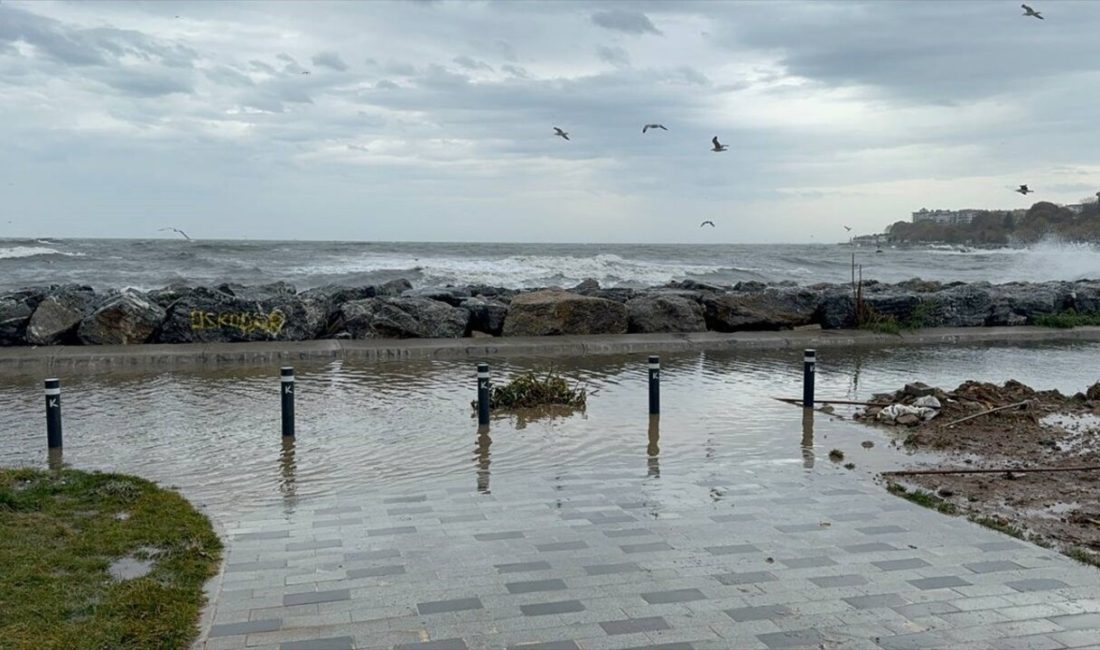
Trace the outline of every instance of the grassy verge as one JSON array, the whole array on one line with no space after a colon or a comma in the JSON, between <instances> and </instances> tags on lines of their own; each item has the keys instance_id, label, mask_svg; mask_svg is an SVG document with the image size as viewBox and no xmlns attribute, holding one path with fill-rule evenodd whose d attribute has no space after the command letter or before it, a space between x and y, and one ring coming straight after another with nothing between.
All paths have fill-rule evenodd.
<instances>
[{"instance_id":1,"label":"grassy verge","mask_svg":"<svg viewBox=\"0 0 1100 650\"><path fill-rule=\"evenodd\" d=\"M197 633L196 623L203 603L203 583L216 572L222 547L208 520L179 495L136 477L69 470L50 472L26 469L0 469L0 649L90 649L187 648ZM107 571L113 561L127 556L152 562L149 573L139 578L116 580Z\"/></svg>"},{"instance_id":2,"label":"grassy verge","mask_svg":"<svg viewBox=\"0 0 1100 650\"><path fill-rule=\"evenodd\" d=\"M1032 318L1032 324L1038 326L1067 329L1079 326L1100 326L1100 313L1091 313L1079 314L1075 310L1071 309L1064 312L1053 314L1041 314Z\"/></svg>"},{"instance_id":3,"label":"grassy verge","mask_svg":"<svg viewBox=\"0 0 1100 650\"><path fill-rule=\"evenodd\" d=\"M903 486L891 482L887 487L888 491L894 494L919 505L949 515L955 515L959 513L958 509L954 504L923 490L915 490L909 491Z\"/></svg>"}]
</instances>

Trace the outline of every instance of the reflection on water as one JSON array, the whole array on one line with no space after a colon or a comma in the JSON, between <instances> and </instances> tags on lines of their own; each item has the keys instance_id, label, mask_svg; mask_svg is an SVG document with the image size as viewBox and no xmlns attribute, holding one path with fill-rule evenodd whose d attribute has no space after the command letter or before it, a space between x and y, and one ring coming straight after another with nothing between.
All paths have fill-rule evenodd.
<instances>
[{"instance_id":1,"label":"reflection on water","mask_svg":"<svg viewBox=\"0 0 1100 650\"><path fill-rule=\"evenodd\" d=\"M803 467L811 470L814 466L814 410L810 408L802 408L802 429L801 450L803 461Z\"/></svg>"},{"instance_id":2,"label":"reflection on water","mask_svg":"<svg viewBox=\"0 0 1100 650\"><path fill-rule=\"evenodd\" d=\"M475 457L477 472L476 488L479 493L484 494L490 494L490 447L492 443L488 426L483 426L478 428L478 436Z\"/></svg>"},{"instance_id":3,"label":"reflection on water","mask_svg":"<svg viewBox=\"0 0 1100 650\"><path fill-rule=\"evenodd\" d=\"M279 483L279 490L283 498L284 506L288 512L293 510L298 503L297 486L296 438L292 436L283 436L281 440L281 451L279 459L280 478Z\"/></svg>"},{"instance_id":4,"label":"reflection on water","mask_svg":"<svg viewBox=\"0 0 1100 650\"><path fill-rule=\"evenodd\" d=\"M789 467L796 472L837 471L831 464L814 464L814 437L859 456L856 463L864 469L873 455L888 453L887 443L865 451L858 444L872 435L882 443L889 434L837 418L802 412L770 398L801 395L801 350L690 353L662 355L662 413L659 419L648 416L647 355L495 360L494 372L503 381L520 372L552 367L589 387L590 400L584 413L495 414L492 434L479 430L471 459L470 402L476 385L468 379L474 364L452 361L346 362L296 365L297 439L281 441L279 366L242 368L237 366L166 372L75 372L64 375L66 444L64 462L75 467L135 473L181 489L191 498L224 515L275 502L291 509L317 495L335 493L349 487L366 489L414 486L441 476L469 476L472 460L477 479L469 488L488 495L491 473L499 491L501 476L568 476L576 467L631 472L642 478L642 498L656 517L668 477L685 477L714 487L729 479L731 468ZM823 398L859 400L917 379L951 387L967 379L1001 382L1012 377L1038 388L1056 388L1071 394L1096 381L1093 361L1100 352L1100 343L1037 346L952 346L819 351L817 393ZM40 375L10 372L0 378L0 465L60 466L62 456L48 457L42 412Z\"/></svg>"},{"instance_id":5,"label":"reflection on water","mask_svg":"<svg viewBox=\"0 0 1100 650\"><path fill-rule=\"evenodd\" d=\"M660 434L659 425L660 419L659 415L649 415L648 442L646 451L647 457L647 477L660 478L660 468L659 464L660 446L659 448Z\"/></svg>"}]
</instances>

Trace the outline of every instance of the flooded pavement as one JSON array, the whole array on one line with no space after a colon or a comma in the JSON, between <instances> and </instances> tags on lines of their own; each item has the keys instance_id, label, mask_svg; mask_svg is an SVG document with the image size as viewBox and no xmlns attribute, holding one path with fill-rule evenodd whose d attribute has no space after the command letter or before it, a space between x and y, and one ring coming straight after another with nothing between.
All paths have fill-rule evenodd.
<instances>
[{"instance_id":1,"label":"flooded pavement","mask_svg":"<svg viewBox=\"0 0 1100 650\"><path fill-rule=\"evenodd\" d=\"M583 413L495 414L489 434L479 436L470 403L475 394L474 364L432 361L297 366L297 439L281 440L278 369L233 367L154 374L91 373L63 376L64 461L76 467L131 472L177 487L217 518L276 503L292 509L303 499L354 490L397 488L444 477L468 477L472 490L491 491L493 478L511 472L548 474L609 465L635 467L651 476L717 476L732 466L779 466L795 472L839 469L825 458L833 448L841 448L858 470L892 467L898 460L887 444L890 435L820 414L805 423L801 410L770 398L801 395L801 354L778 352L665 354L662 359L662 416L652 423L647 415L646 356L499 360L492 365L495 382L526 370L552 368L588 386L588 407ZM1097 379L1091 359L1100 351L1100 343L1001 347L985 345L830 351L819 354L817 396L858 400L916 378L946 386L974 377L994 381L1016 378L1037 387L1072 391ZM41 376L7 373L0 382L0 465L46 465ZM865 439L881 443L870 449L859 446Z\"/></svg>"},{"instance_id":2,"label":"flooded pavement","mask_svg":"<svg viewBox=\"0 0 1100 650\"><path fill-rule=\"evenodd\" d=\"M801 352L662 355L662 416L647 416L646 356L494 361L492 372L499 382L520 371L552 367L587 384L589 395L585 412L495 415L488 432L479 432L470 405L475 389L474 365L449 362L297 365L297 439L280 437L278 368L239 368L155 374L90 374L62 377L66 464L134 473L177 487L212 515L227 541L225 572L212 588L200 646L208 650L235 648L486 649L554 647L596 650L669 645L690 650L739 648L1086 647L1100 634L1100 586L1094 573L1060 555L890 496L867 476L914 460L889 444L899 435L775 401L801 394ZM1037 387L1071 391L1091 381L1100 344L1029 347L965 346L819 353L817 396L858 400L915 379L949 386L971 377L997 382L1013 377ZM6 375L0 382L0 464L47 465L40 377ZM845 453L843 463L828 460L834 448Z\"/></svg>"}]
</instances>

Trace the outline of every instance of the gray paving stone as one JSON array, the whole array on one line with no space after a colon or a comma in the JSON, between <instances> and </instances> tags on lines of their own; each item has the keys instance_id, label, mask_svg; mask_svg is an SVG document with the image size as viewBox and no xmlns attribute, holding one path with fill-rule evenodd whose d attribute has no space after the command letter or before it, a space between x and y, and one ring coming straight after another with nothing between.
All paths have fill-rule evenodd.
<instances>
[{"instance_id":1,"label":"gray paving stone","mask_svg":"<svg viewBox=\"0 0 1100 650\"><path fill-rule=\"evenodd\" d=\"M263 560L226 565L225 573L248 572L275 569L283 569L287 567L287 560Z\"/></svg>"},{"instance_id":2,"label":"gray paving stone","mask_svg":"<svg viewBox=\"0 0 1100 650\"><path fill-rule=\"evenodd\" d=\"M842 549L849 553L866 553L890 551L898 550L897 548L889 544L878 542L873 542L871 543L866 543L842 546Z\"/></svg>"},{"instance_id":3,"label":"gray paving stone","mask_svg":"<svg viewBox=\"0 0 1100 650\"><path fill-rule=\"evenodd\" d=\"M283 596L283 606L305 605L350 600L350 593L348 589L338 589L336 590L321 591L290 594Z\"/></svg>"},{"instance_id":4,"label":"gray paving stone","mask_svg":"<svg viewBox=\"0 0 1100 650\"><path fill-rule=\"evenodd\" d=\"M958 641L951 639L942 632L937 631L919 633L886 637L880 637L877 642L884 650L921 650L940 649L944 650L957 648L962 644Z\"/></svg>"},{"instance_id":5,"label":"gray paving stone","mask_svg":"<svg viewBox=\"0 0 1100 650\"><path fill-rule=\"evenodd\" d=\"M846 587L865 585L868 581L863 576L855 574L850 574L846 575L812 577L808 580L820 588Z\"/></svg>"},{"instance_id":6,"label":"gray paving stone","mask_svg":"<svg viewBox=\"0 0 1100 650\"><path fill-rule=\"evenodd\" d=\"M807 532L817 532L826 530L830 527L823 526L819 523L814 523L791 525L779 525L775 526L775 529L786 534L793 534Z\"/></svg>"},{"instance_id":7,"label":"gray paving stone","mask_svg":"<svg viewBox=\"0 0 1100 650\"><path fill-rule=\"evenodd\" d=\"M758 571L756 572L729 573L712 576L719 582L724 585L732 585L753 584L778 581L778 579L774 574L764 571Z\"/></svg>"},{"instance_id":8,"label":"gray paving stone","mask_svg":"<svg viewBox=\"0 0 1100 650\"><path fill-rule=\"evenodd\" d=\"M1048 635L1034 635L1030 636L1002 638L997 639L997 650L1061 650L1068 647Z\"/></svg>"},{"instance_id":9,"label":"gray paving stone","mask_svg":"<svg viewBox=\"0 0 1100 650\"><path fill-rule=\"evenodd\" d=\"M290 530L276 530L274 531L263 531L239 534L233 537L233 541L244 541L267 540L281 539L290 537Z\"/></svg>"},{"instance_id":10,"label":"gray paving stone","mask_svg":"<svg viewBox=\"0 0 1100 650\"><path fill-rule=\"evenodd\" d=\"M913 580L909 580L908 582L919 589L923 590L944 589L970 585L973 584L957 576L941 576L939 577L932 577Z\"/></svg>"},{"instance_id":11,"label":"gray paving stone","mask_svg":"<svg viewBox=\"0 0 1100 650\"><path fill-rule=\"evenodd\" d=\"M406 534L416 533L418 529L414 526L399 526L393 527L367 530L367 535L372 537L383 536L401 535Z\"/></svg>"},{"instance_id":12,"label":"gray paving stone","mask_svg":"<svg viewBox=\"0 0 1100 650\"><path fill-rule=\"evenodd\" d=\"M624 563L615 563L607 564L587 565L583 567L586 573L590 576L597 576L615 574L639 572L643 570L635 563L629 562Z\"/></svg>"},{"instance_id":13,"label":"gray paving stone","mask_svg":"<svg viewBox=\"0 0 1100 650\"><path fill-rule=\"evenodd\" d=\"M383 504L414 503L423 502L427 501L427 495L411 495L407 496L394 497L383 499Z\"/></svg>"},{"instance_id":14,"label":"gray paving stone","mask_svg":"<svg viewBox=\"0 0 1100 650\"><path fill-rule=\"evenodd\" d=\"M1098 644L1100 644L1100 613L1085 613L1080 614L1052 617L1048 619L1063 628L1072 630L1081 629L1095 629L1098 634Z\"/></svg>"},{"instance_id":15,"label":"gray paving stone","mask_svg":"<svg viewBox=\"0 0 1100 650\"><path fill-rule=\"evenodd\" d=\"M625 553L630 554L654 552L669 550L673 548L665 542L653 542L649 543L643 543L623 545L619 548Z\"/></svg>"},{"instance_id":16,"label":"gray paving stone","mask_svg":"<svg viewBox=\"0 0 1100 650\"><path fill-rule=\"evenodd\" d=\"M431 506L410 506L404 507L387 509L387 514L394 516L407 515L424 514L433 512L434 508Z\"/></svg>"},{"instance_id":17,"label":"gray paving stone","mask_svg":"<svg viewBox=\"0 0 1100 650\"><path fill-rule=\"evenodd\" d=\"M546 579L541 580L514 582L505 584L505 588L512 594L519 594L544 591L549 591L564 590L567 588L563 580L559 579Z\"/></svg>"},{"instance_id":18,"label":"gray paving stone","mask_svg":"<svg viewBox=\"0 0 1100 650\"><path fill-rule=\"evenodd\" d=\"M396 549L380 549L382 550L364 551L358 551L345 553L344 556L349 562L378 560L395 558L401 556L401 552Z\"/></svg>"},{"instance_id":19,"label":"gray paving stone","mask_svg":"<svg viewBox=\"0 0 1100 650\"><path fill-rule=\"evenodd\" d=\"M828 556L814 556L810 557L783 559L777 561L791 569L814 568L830 566L836 566L838 563Z\"/></svg>"},{"instance_id":20,"label":"gray paving stone","mask_svg":"<svg viewBox=\"0 0 1100 650\"><path fill-rule=\"evenodd\" d=\"M507 650L582 650L576 642L572 640L566 640L564 641L534 642L528 643L511 644L507 646Z\"/></svg>"},{"instance_id":21,"label":"gray paving stone","mask_svg":"<svg viewBox=\"0 0 1100 650\"><path fill-rule=\"evenodd\" d=\"M762 634L756 636L761 641L770 649L804 648L809 646L818 647L822 644L825 638L818 629L804 629Z\"/></svg>"},{"instance_id":22,"label":"gray paving stone","mask_svg":"<svg viewBox=\"0 0 1100 650\"><path fill-rule=\"evenodd\" d=\"M462 638L450 638L425 642L399 644L394 646L392 650L469 650L468 646Z\"/></svg>"},{"instance_id":23,"label":"gray paving stone","mask_svg":"<svg viewBox=\"0 0 1100 650\"><path fill-rule=\"evenodd\" d=\"M705 599L706 597L699 589L678 589L672 590L643 593L640 595L648 604L663 604L683 602L688 602Z\"/></svg>"},{"instance_id":24,"label":"gray paving stone","mask_svg":"<svg viewBox=\"0 0 1100 650\"><path fill-rule=\"evenodd\" d=\"M725 514L723 515L718 515L710 517L711 520L717 523L733 523L753 521L759 518L753 514Z\"/></svg>"},{"instance_id":25,"label":"gray paving stone","mask_svg":"<svg viewBox=\"0 0 1100 650\"><path fill-rule=\"evenodd\" d=\"M529 562L521 562L500 564L494 565L498 573L502 574L506 573L525 572L548 570L552 568L548 562L544 561L533 561Z\"/></svg>"},{"instance_id":26,"label":"gray paving stone","mask_svg":"<svg viewBox=\"0 0 1100 650\"><path fill-rule=\"evenodd\" d=\"M389 565L384 566L356 569L349 569L347 572L347 578L356 579L367 577L378 577L398 575L407 573L405 565Z\"/></svg>"},{"instance_id":27,"label":"gray paving stone","mask_svg":"<svg viewBox=\"0 0 1100 650\"><path fill-rule=\"evenodd\" d=\"M282 619L267 619L244 622L216 625L213 626L208 634L209 637L216 637L249 634L259 632L266 632L278 630L282 627Z\"/></svg>"},{"instance_id":28,"label":"gray paving stone","mask_svg":"<svg viewBox=\"0 0 1100 650\"><path fill-rule=\"evenodd\" d=\"M895 593L883 594L849 597L843 598L843 600L854 608L859 610L879 608L895 608L903 606L907 604L899 595Z\"/></svg>"},{"instance_id":29,"label":"gray paving stone","mask_svg":"<svg viewBox=\"0 0 1100 650\"><path fill-rule=\"evenodd\" d=\"M482 513L472 513L470 514L455 515L439 517L440 522L444 524L455 523L464 523L478 521L486 521L487 517Z\"/></svg>"},{"instance_id":30,"label":"gray paving stone","mask_svg":"<svg viewBox=\"0 0 1100 650\"><path fill-rule=\"evenodd\" d=\"M761 552L757 546L750 544L739 544L737 545L713 546L703 548L704 550L713 555L726 555Z\"/></svg>"},{"instance_id":31,"label":"gray paving stone","mask_svg":"<svg viewBox=\"0 0 1100 650\"><path fill-rule=\"evenodd\" d=\"M280 650L354 650L354 641L353 637L347 636L342 637L335 637L321 638L283 643L279 645Z\"/></svg>"},{"instance_id":32,"label":"gray paving stone","mask_svg":"<svg viewBox=\"0 0 1100 650\"><path fill-rule=\"evenodd\" d=\"M601 622L599 624L608 635L617 635L670 629L669 625L663 617L645 617Z\"/></svg>"},{"instance_id":33,"label":"gray paving stone","mask_svg":"<svg viewBox=\"0 0 1100 650\"><path fill-rule=\"evenodd\" d=\"M903 559L871 562L872 565L884 571L892 571L914 569L928 567L933 565L920 558L907 558Z\"/></svg>"},{"instance_id":34,"label":"gray paving stone","mask_svg":"<svg viewBox=\"0 0 1100 650\"><path fill-rule=\"evenodd\" d=\"M1014 550L1026 548L1021 543L1010 541L1000 541L996 542L991 542L981 543L974 545L980 550L989 552L993 551Z\"/></svg>"},{"instance_id":35,"label":"gray paving stone","mask_svg":"<svg viewBox=\"0 0 1100 650\"><path fill-rule=\"evenodd\" d=\"M729 609L725 610L725 613L736 622L742 622L760 620L767 620L785 617L792 614L791 610L785 605L768 605L766 606L758 606Z\"/></svg>"},{"instance_id":36,"label":"gray paving stone","mask_svg":"<svg viewBox=\"0 0 1100 650\"><path fill-rule=\"evenodd\" d=\"M933 615L951 613L962 611L957 607L948 602L942 601L930 601L932 602L916 603L893 608L895 611L909 619L925 619Z\"/></svg>"},{"instance_id":37,"label":"gray paving stone","mask_svg":"<svg viewBox=\"0 0 1100 650\"><path fill-rule=\"evenodd\" d=\"M342 547L342 540L336 539L332 540L320 540L304 542L290 543L286 544L286 550L290 551L315 550L320 549Z\"/></svg>"},{"instance_id":38,"label":"gray paving stone","mask_svg":"<svg viewBox=\"0 0 1100 650\"><path fill-rule=\"evenodd\" d=\"M475 597L462 598L438 601L432 601L417 603L417 611L422 615L471 610L482 609L483 607L481 600Z\"/></svg>"},{"instance_id":39,"label":"gray paving stone","mask_svg":"<svg viewBox=\"0 0 1100 650\"><path fill-rule=\"evenodd\" d=\"M610 538L621 538L641 536L646 536L655 535L652 530L641 528L632 528L630 529L608 530L603 531L604 535Z\"/></svg>"},{"instance_id":40,"label":"gray paving stone","mask_svg":"<svg viewBox=\"0 0 1100 650\"><path fill-rule=\"evenodd\" d=\"M1035 578L1006 582L1005 584L1016 591L1021 592L1052 590L1068 587L1069 585L1059 580L1043 578Z\"/></svg>"},{"instance_id":41,"label":"gray paving stone","mask_svg":"<svg viewBox=\"0 0 1100 650\"><path fill-rule=\"evenodd\" d=\"M535 544L536 548L541 552L556 552L574 550L579 550L588 548L588 544L584 541L578 540L579 541L556 542L551 543Z\"/></svg>"},{"instance_id":42,"label":"gray paving stone","mask_svg":"<svg viewBox=\"0 0 1100 650\"><path fill-rule=\"evenodd\" d=\"M992 561L987 561L971 563L964 563L963 566L974 573L979 574L1006 571L1016 571L1023 570L1024 567L1014 562L1005 560L994 560Z\"/></svg>"},{"instance_id":43,"label":"gray paving stone","mask_svg":"<svg viewBox=\"0 0 1100 650\"><path fill-rule=\"evenodd\" d=\"M690 642L684 642L675 642L655 644L649 644L642 646L633 646L623 649L626 650L695 650L695 645Z\"/></svg>"},{"instance_id":44,"label":"gray paving stone","mask_svg":"<svg viewBox=\"0 0 1100 650\"><path fill-rule=\"evenodd\" d=\"M521 605L520 610L526 616L536 616L560 614L579 612L586 610L584 606L579 600L565 600L559 601Z\"/></svg>"},{"instance_id":45,"label":"gray paving stone","mask_svg":"<svg viewBox=\"0 0 1100 650\"><path fill-rule=\"evenodd\" d=\"M491 541L517 539L524 538L525 534L521 531L506 531L508 532L487 533L475 534L474 539L481 541Z\"/></svg>"},{"instance_id":46,"label":"gray paving stone","mask_svg":"<svg viewBox=\"0 0 1100 650\"><path fill-rule=\"evenodd\" d=\"M855 529L859 532L868 535L874 535L896 533L902 533L909 532L907 529L897 525L884 525L880 526L874 526Z\"/></svg>"}]
</instances>

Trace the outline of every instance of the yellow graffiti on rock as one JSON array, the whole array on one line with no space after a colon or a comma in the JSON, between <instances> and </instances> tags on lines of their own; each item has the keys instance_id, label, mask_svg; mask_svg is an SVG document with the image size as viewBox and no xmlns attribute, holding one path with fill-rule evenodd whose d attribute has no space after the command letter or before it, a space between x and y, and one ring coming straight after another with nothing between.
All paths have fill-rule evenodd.
<instances>
[{"instance_id":1,"label":"yellow graffiti on rock","mask_svg":"<svg viewBox=\"0 0 1100 650\"><path fill-rule=\"evenodd\" d=\"M262 313L238 312L217 313L194 310L190 312L191 327L192 331L227 328L235 329L244 334L260 331L270 334L279 334L286 323L286 318L281 310L276 309L267 314Z\"/></svg>"}]
</instances>

